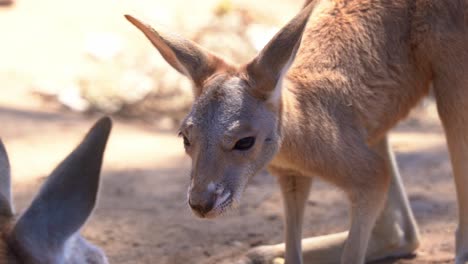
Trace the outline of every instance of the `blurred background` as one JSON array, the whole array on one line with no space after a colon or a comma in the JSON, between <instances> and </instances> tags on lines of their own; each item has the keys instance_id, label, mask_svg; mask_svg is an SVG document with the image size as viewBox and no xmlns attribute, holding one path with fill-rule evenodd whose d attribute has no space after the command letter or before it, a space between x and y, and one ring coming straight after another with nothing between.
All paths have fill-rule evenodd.
<instances>
[{"instance_id":1,"label":"blurred background","mask_svg":"<svg viewBox=\"0 0 468 264\"><path fill-rule=\"evenodd\" d=\"M102 186L98 207L83 232L87 238L104 249L112 263L231 263L251 247L282 242L282 213L281 198L274 179L265 172L255 177L247 189L240 209L216 221L202 221L193 217L185 201L189 177L190 161L184 155L182 142L176 135L177 127L192 103L191 83L168 66L143 35L123 18L123 14L131 14L157 27L176 32L236 62L246 62L268 41L270 37L300 9L303 0L264 0L142 1L91 0L73 1L46 0L38 1L17 0L8 5L7 0L0 0L0 135L10 153L16 208L21 212L29 203L39 186L58 162L66 156L81 139L96 119L104 114L112 115L115 123L105 158ZM453 254L453 237L456 215L455 195L444 137L432 100L427 99L411 113L410 117L393 131L391 138L415 214L421 226L423 242L418 258L384 263L451 263ZM317 180L308 202L304 229L305 237L345 230L347 222L347 205L344 196L337 189Z\"/></svg>"}]
</instances>

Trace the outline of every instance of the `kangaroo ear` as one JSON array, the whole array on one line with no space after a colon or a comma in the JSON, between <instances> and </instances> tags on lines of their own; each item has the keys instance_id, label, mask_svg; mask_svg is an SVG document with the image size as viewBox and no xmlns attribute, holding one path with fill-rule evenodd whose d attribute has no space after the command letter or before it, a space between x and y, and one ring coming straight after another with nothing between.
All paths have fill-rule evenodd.
<instances>
[{"instance_id":1,"label":"kangaroo ear","mask_svg":"<svg viewBox=\"0 0 468 264\"><path fill-rule=\"evenodd\" d=\"M8 156L5 148L2 141L0 139L0 215L9 216L13 216L14 210L12 202L11 191L11 181L10 166Z\"/></svg>"},{"instance_id":2,"label":"kangaroo ear","mask_svg":"<svg viewBox=\"0 0 468 264\"><path fill-rule=\"evenodd\" d=\"M64 160L57 167L50 175L31 205L19 219L12 231L12 241L22 254L36 260L48 260L64 253L64 243L82 227L94 208L98 191L101 166L106 145L111 128L111 120L106 117L98 121L75 150Z\"/></svg>"},{"instance_id":3,"label":"kangaroo ear","mask_svg":"<svg viewBox=\"0 0 468 264\"><path fill-rule=\"evenodd\" d=\"M197 44L191 41L178 36L160 31L157 31L150 26L129 15L125 15L125 18L140 30L151 42L155 46L166 61L175 69L186 76L192 79L196 86L194 92L195 96L199 96L202 91L203 82L216 72L224 69L231 68L224 60L206 50Z\"/></svg>"},{"instance_id":4,"label":"kangaroo ear","mask_svg":"<svg viewBox=\"0 0 468 264\"><path fill-rule=\"evenodd\" d=\"M247 74L252 82L253 94L262 99L280 99L282 77L283 77L293 62L301 41L304 30L311 12L317 0L302 9L300 13L278 32L255 58L246 66Z\"/></svg>"}]
</instances>

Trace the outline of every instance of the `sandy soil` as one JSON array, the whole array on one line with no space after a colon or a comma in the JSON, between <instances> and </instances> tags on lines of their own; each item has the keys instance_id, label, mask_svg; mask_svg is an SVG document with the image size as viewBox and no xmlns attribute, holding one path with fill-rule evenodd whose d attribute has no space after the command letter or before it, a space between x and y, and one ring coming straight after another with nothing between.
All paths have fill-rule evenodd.
<instances>
[{"instance_id":1,"label":"sandy soil","mask_svg":"<svg viewBox=\"0 0 468 264\"><path fill-rule=\"evenodd\" d=\"M282 214L280 195L273 178L265 173L257 176L246 190L243 203L238 210L225 217L212 221L200 220L191 215L185 201L190 161L183 154L182 144L173 132L158 131L138 122L116 120L106 154L99 205L83 232L85 236L105 249L112 263L229 263L252 246L281 242ZM405 122L392 133L392 140L414 211L422 232L422 245L415 258L395 263L452 263L452 257L456 211L455 194L443 134L437 122L430 119L426 122ZM75 146L97 117L85 117L74 114L46 110L35 107L13 106L0 107L1 135L10 153L12 167L16 206L20 211L26 207L42 181L59 161ZM347 212L346 201L339 191L318 180L313 188L308 203L304 230L306 237L344 230L346 226Z\"/></svg>"},{"instance_id":2,"label":"sandy soil","mask_svg":"<svg viewBox=\"0 0 468 264\"><path fill-rule=\"evenodd\" d=\"M85 236L105 249L112 263L174 263L230 263L248 249L256 245L282 242L282 210L279 192L272 177L265 173L255 177L245 192L243 203L238 210L225 217L212 221L203 221L193 217L185 202L190 162L184 155L182 143L173 131L161 131L136 121L116 120L106 154L99 205L83 232ZM0 28L3 35L0 52L0 134L10 152L16 205L19 212L26 207L42 181L59 161L75 146L98 116L86 117L64 111L42 103L27 92L31 81L39 77L60 78L62 73L75 64L78 42L82 40L82 32L93 27L123 27L124 23L117 22L126 4L116 4L112 1L79 1L85 6L71 6L60 1L19 1L14 10L0 10ZM423 243L414 258L386 263L453 263L454 232L456 217L455 191L451 175L451 170L442 130L433 112L405 122L392 132L392 141L414 212L421 228ZM346 230L347 215L346 200L338 190L317 180L308 202L305 224L305 237ZM110 12L109 21L99 16L103 9ZM72 15L80 18L83 24L76 24ZM182 1L169 1L176 6ZM139 2L132 3L134 9Z\"/></svg>"}]
</instances>

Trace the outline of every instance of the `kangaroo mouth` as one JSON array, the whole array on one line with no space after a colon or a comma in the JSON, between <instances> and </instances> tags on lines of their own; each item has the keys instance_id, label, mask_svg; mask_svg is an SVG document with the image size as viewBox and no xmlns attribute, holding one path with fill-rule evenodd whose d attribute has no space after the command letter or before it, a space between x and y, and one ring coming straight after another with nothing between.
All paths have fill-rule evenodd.
<instances>
[{"instance_id":1,"label":"kangaroo mouth","mask_svg":"<svg viewBox=\"0 0 468 264\"><path fill-rule=\"evenodd\" d=\"M207 218L215 218L221 215L225 212L232 206L233 202L233 193L230 191L224 191L217 199L214 206L212 210L208 212L205 216Z\"/></svg>"},{"instance_id":2,"label":"kangaroo mouth","mask_svg":"<svg viewBox=\"0 0 468 264\"><path fill-rule=\"evenodd\" d=\"M225 191L217 200L215 205L214 208L215 209L219 207L223 207L227 205L231 202L232 202L232 192L228 191Z\"/></svg>"}]
</instances>

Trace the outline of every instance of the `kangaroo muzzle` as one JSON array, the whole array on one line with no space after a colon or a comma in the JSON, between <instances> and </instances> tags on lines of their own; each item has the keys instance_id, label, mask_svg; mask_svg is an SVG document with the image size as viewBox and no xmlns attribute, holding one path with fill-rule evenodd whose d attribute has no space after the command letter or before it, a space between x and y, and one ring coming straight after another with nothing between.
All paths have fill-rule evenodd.
<instances>
[{"instance_id":1,"label":"kangaroo muzzle","mask_svg":"<svg viewBox=\"0 0 468 264\"><path fill-rule=\"evenodd\" d=\"M189 197L188 201L189 205L193 211L196 215L202 218L210 218L215 217L221 213L224 208L229 202L232 198L232 192L219 185L215 185L214 183L210 183L205 189L201 191L197 188L191 188L189 192Z\"/></svg>"}]
</instances>

